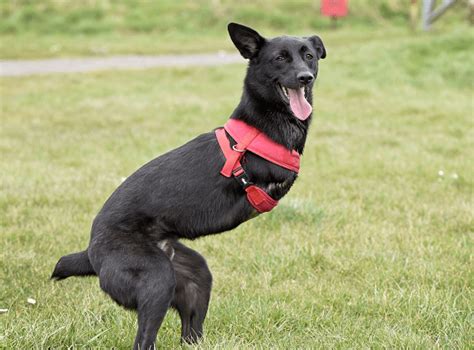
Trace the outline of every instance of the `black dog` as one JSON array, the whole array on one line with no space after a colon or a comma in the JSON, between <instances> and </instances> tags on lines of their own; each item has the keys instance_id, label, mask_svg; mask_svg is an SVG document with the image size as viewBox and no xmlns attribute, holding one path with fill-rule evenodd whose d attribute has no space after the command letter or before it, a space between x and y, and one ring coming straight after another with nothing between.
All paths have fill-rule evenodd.
<instances>
[{"instance_id":1,"label":"black dog","mask_svg":"<svg viewBox=\"0 0 474 350\"><path fill-rule=\"evenodd\" d=\"M154 347L156 335L170 305L178 311L182 322L182 339L187 342L195 342L201 337L211 291L212 277L205 260L201 255L178 242L180 238L193 239L230 230L259 213L250 203L240 183L220 174L225 160L214 131L200 135L186 144L155 159L142 167L124 181L108 199L92 224L91 239L87 250L62 257L56 265L52 278L63 279L72 276L98 275L100 287L120 305L138 311L138 329L133 349L148 349ZM283 36L267 40L252 29L232 22L228 28L232 40L244 58L249 59L242 99L230 118L242 121L260 131L267 137L287 149L302 153L311 116L312 88L318 72L318 60L326 56L324 45L318 36L300 38ZM267 193L272 199L278 200L286 194L296 179L297 173L273 163L248 151L241 160L247 180ZM227 133L230 143L237 143Z\"/></svg>"}]
</instances>

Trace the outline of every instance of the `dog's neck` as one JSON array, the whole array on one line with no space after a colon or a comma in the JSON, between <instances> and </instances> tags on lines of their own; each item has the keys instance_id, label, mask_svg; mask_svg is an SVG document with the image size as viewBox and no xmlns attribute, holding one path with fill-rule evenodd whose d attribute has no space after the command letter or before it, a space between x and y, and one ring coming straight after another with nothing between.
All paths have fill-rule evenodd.
<instances>
[{"instance_id":1,"label":"dog's neck","mask_svg":"<svg viewBox=\"0 0 474 350\"><path fill-rule=\"evenodd\" d=\"M304 121L299 120L288 111L283 108L279 108L274 105L267 102L252 95L248 89L244 87L242 98L239 104L232 114L231 118L242 120L248 124L255 127L260 130L270 138L290 150L295 150L302 155L303 152L311 117Z\"/></svg>"}]
</instances>

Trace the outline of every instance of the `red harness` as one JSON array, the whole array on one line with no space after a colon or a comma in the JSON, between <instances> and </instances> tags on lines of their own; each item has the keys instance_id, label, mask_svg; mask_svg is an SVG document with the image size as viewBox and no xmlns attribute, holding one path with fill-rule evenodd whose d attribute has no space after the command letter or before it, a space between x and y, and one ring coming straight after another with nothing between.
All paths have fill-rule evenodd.
<instances>
[{"instance_id":1,"label":"red harness","mask_svg":"<svg viewBox=\"0 0 474 350\"><path fill-rule=\"evenodd\" d=\"M245 171L242 167L240 161L247 150L273 163L297 173L299 172L300 154L294 150L290 151L282 145L275 142L257 129L240 120L233 119L229 119L222 129L220 128L215 131L218 142L225 157L226 161L220 173L226 177L234 177L242 186L247 194L247 198L251 205L260 213L272 210L278 203L278 201L269 196L264 190L251 183ZM236 144L231 147L225 131L235 140Z\"/></svg>"}]
</instances>

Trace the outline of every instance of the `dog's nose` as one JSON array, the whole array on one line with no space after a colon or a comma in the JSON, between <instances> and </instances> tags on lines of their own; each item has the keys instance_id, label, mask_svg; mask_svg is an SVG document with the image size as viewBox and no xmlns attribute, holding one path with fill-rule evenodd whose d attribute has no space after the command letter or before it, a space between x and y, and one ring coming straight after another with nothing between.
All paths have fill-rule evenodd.
<instances>
[{"instance_id":1,"label":"dog's nose","mask_svg":"<svg viewBox=\"0 0 474 350\"><path fill-rule=\"evenodd\" d=\"M298 81L303 84L306 85L312 82L314 78L314 76L309 72L299 72L297 76Z\"/></svg>"}]
</instances>

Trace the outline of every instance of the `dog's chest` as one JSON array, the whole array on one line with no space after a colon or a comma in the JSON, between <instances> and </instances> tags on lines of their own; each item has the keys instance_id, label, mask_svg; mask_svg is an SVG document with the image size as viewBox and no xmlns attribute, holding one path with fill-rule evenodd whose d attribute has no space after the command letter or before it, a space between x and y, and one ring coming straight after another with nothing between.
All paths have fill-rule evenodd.
<instances>
[{"instance_id":1,"label":"dog's chest","mask_svg":"<svg viewBox=\"0 0 474 350\"><path fill-rule=\"evenodd\" d=\"M266 192L281 191L288 191L291 186L290 181L289 179L282 182L271 182L266 185L264 189Z\"/></svg>"},{"instance_id":2,"label":"dog's chest","mask_svg":"<svg viewBox=\"0 0 474 350\"><path fill-rule=\"evenodd\" d=\"M280 182L270 182L263 185L262 188L263 189L272 197L278 200L288 193L296 178L297 177L292 177Z\"/></svg>"},{"instance_id":3,"label":"dog's chest","mask_svg":"<svg viewBox=\"0 0 474 350\"><path fill-rule=\"evenodd\" d=\"M260 158L251 153L246 155L242 163L248 174L252 182L262 189L269 195L277 201L287 194L297 177L297 173L296 173Z\"/></svg>"}]
</instances>

